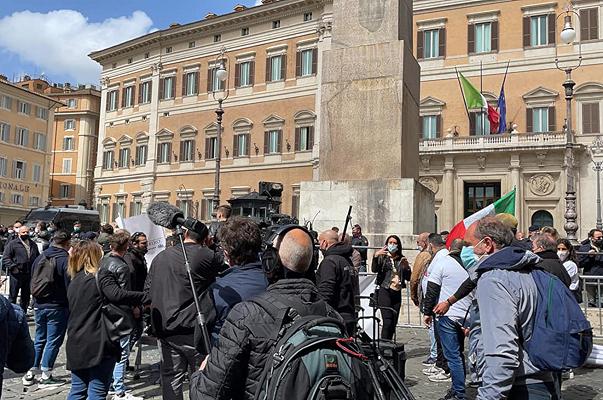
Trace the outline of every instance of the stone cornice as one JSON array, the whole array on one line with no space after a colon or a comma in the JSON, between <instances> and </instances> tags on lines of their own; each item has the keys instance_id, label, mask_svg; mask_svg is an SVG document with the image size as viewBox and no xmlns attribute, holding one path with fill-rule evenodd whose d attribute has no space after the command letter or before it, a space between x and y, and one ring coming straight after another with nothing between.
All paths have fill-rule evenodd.
<instances>
[{"instance_id":1,"label":"stone cornice","mask_svg":"<svg viewBox=\"0 0 603 400\"><path fill-rule=\"evenodd\" d=\"M105 60L128 52L155 44L181 40L192 35L203 33L218 33L235 28L242 24L269 22L276 17L284 17L308 8L332 2L332 0L281 0L270 4L252 7L243 11L229 13L224 15L154 32L122 43L108 48L90 53L89 57L100 63Z\"/></svg>"}]
</instances>

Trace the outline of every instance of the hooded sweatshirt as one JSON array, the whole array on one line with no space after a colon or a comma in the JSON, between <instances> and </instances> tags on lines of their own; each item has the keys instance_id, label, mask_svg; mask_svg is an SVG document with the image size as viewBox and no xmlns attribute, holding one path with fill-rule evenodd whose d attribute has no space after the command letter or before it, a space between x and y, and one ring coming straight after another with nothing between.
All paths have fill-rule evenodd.
<instances>
[{"instance_id":1,"label":"hooded sweatshirt","mask_svg":"<svg viewBox=\"0 0 603 400\"><path fill-rule=\"evenodd\" d=\"M316 282L320 297L338 312L340 313L346 322L353 320L355 311L354 292L352 280L353 266L350 256L351 257L353 250L350 244L338 242L325 251L323 259L316 274Z\"/></svg>"},{"instance_id":2,"label":"hooded sweatshirt","mask_svg":"<svg viewBox=\"0 0 603 400\"><path fill-rule=\"evenodd\" d=\"M479 276L477 286L477 319L479 323L475 328L479 328L483 334L478 337L483 347L483 359L485 366L482 378L483 385L478 391L478 400L507 398L511 387L535 383L552 382L553 378L551 372L542 372L533 366L522 343L530 338L533 328L533 321L536 310L538 293L536 285L529 271L541 259L531 252L514 247L506 247L482 260L477 266Z\"/></svg>"}]
</instances>

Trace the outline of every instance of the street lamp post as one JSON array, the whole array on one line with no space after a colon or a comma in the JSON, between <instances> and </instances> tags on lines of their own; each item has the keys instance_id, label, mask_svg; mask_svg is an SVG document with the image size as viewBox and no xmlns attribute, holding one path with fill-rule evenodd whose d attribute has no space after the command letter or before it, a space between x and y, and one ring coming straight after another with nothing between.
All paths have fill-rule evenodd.
<instances>
[{"instance_id":1,"label":"street lamp post","mask_svg":"<svg viewBox=\"0 0 603 400\"><path fill-rule=\"evenodd\" d=\"M565 72L566 79L563 84L565 94L566 106L566 121L565 128L566 138L565 157L564 164L566 172L566 194L565 199L566 203L564 216L565 220L564 228L568 240L573 244L577 244L577 238L576 233L578 229L577 219L576 200L574 158L573 150L574 144L574 139L572 127L572 110L571 103L573 96L573 90L575 83L571 77L571 72L579 68L582 62L581 49L581 44L578 42L579 55L577 61L573 60L569 60L559 61L558 46L555 46L555 64L558 69ZM560 35L561 41L568 45L572 45L576 37L576 32L572 24L572 15L575 15L580 21L580 15L568 7L565 12L557 16L556 21L563 16L564 18L564 27Z\"/></svg>"},{"instance_id":2,"label":"street lamp post","mask_svg":"<svg viewBox=\"0 0 603 400\"><path fill-rule=\"evenodd\" d=\"M593 169L596 173L597 185L597 196L596 198L597 210L596 229L603 229L603 225L601 213L601 201L600 178L600 174L603 169L603 140L601 137L597 137L589 147L588 149L592 160L594 165Z\"/></svg>"},{"instance_id":3,"label":"street lamp post","mask_svg":"<svg viewBox=\"0 0 603 400\"><path fill-rule=\"evenodd\" d=\"M221 144L222 124L224 112L223 103L229 96L228 81L228 77L229 73L227 67L229 60L225 55L226 48L222 47L215 63L216 66L211 76L212 80L212 96L218 103L218 107L215 111L216 115L217 128L217 132L215 152L215 177L213 201L213 209L219 205L220 197L220 179L221 157Z\"/></svg>"}]
</instances>

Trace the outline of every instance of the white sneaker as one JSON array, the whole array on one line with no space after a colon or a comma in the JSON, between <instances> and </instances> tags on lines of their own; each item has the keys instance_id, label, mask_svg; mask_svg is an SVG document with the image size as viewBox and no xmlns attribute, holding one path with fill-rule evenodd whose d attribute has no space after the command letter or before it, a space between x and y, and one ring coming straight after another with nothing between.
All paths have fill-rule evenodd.
<instances>
[{"instance_id":1,"label":"white sneaker","mask_svg":"<svg viewBox=\"0 0 603 400\"><path fill-rule=\"evenodd\" d=\"M430 375L438 374L444 371L440 368L434 365L430 367L422 370L422 373L429 376Z\"/></svg>"},{"instance_id":2,"label":"white sneaker","mask_svg":"<svg viewBox=\"0 0 603 400\"><path fill-rule=\"evenodd\" d=\"M23 376L22 380L22 384L25 386L32 386L35 382L35 375L34 371L30 370Z\"/></svg>"},{"instance_id":3,"label":"white sneaker","mask_svg":"<svg viewBox=\"0 0 603 400\"><path fill-rule=\"evenodd\" d=\"M451 377L450 373L446 373L442 371L442 372L428 376L428 379L432 382L449 382L451 381Z\"/></svg>"},{"instance_id":4,"label":"white sneaker","mask_svg":"<svg viewBox=\"0 0 603 400\"><path fill-rule=\"evenodd\" d=\"M131 393L127 392L121 395L122 396L115 394L112 398L112 400L144 400L144 398L140 396L135 396Z\"/></svg>"}]
</instances>

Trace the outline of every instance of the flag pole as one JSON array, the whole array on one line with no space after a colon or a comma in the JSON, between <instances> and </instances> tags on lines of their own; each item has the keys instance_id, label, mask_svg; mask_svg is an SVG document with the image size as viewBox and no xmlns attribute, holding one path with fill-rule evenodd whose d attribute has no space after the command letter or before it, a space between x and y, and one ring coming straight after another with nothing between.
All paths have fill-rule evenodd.
<instances>
[{"instance_id":1,"label":"flag pole","mask_svg":"<svg viewBox=\"0 0 603 400\"><path fill-rule=\"evenodd\" d=\"M457 76L457 80L459 84L459 86L463 100L466 111L468 118L468 120L470 120L470 116L467 105L463 90L460 80L460 77L459 77L457 68L455 66L455 71Z\"/></svg>"},{"instance_id":2,"label":"flag pole","mask_svg":"<svg viewBox=\"0 0 603 400\"><path fill-rule=\"evenodd\" d=\"M480 59L480 94L484 95L483 94L483 63ZM485 113L483 109L482 109L480 113L481 126L482 134L484 133L485 118ZM487 109L487 103L486 105L486 111ZM488 134L490 133L489 131Z\"/></svg>"},{"instance_id":3,"label":"flag pole","mask_svg":"<svg viewBox=\"0 0 603 400\"><path fill-rule=\"evenodd\" d=\"M505 73L501 87L502 88L504 88L504 84L505 84L509 68L510 62L510 60L509 60L507 65Z\"/></svg>"}]
</instances>

